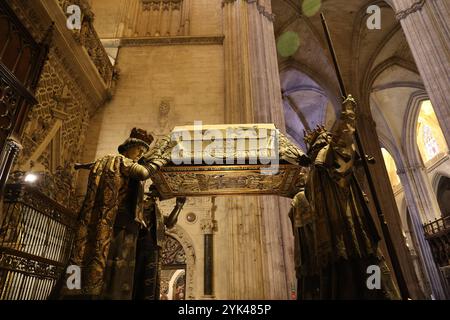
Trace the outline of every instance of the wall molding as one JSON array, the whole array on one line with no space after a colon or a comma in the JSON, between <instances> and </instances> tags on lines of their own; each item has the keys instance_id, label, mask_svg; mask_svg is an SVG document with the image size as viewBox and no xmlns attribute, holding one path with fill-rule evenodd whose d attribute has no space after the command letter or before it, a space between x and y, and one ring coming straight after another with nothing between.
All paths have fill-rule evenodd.
<instances>
[{"instance_id":1,"label":"wall molding","mask_svg":"<svg viewBox=\"0 0 450 320\"><path fill-rule=\"evenodd\" d=\"M224 39L224 35L215 35L213 36L186 36L164 37L153 37L131 38L122 38L120 41L120 47L131 47L154 46L184 45L223 45Z\"/></svg>"}]
</instances>

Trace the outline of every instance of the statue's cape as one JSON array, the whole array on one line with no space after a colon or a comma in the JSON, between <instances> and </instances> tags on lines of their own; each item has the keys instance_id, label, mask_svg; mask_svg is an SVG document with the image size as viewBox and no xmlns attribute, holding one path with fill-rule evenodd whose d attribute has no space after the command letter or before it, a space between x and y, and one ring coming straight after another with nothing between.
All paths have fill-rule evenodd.
<instances>
[{"instance_id":1,"label":"statue's cape","mask_svg":"<svg viewBox=\"0 0 450 320\"><path fill-rule=\"evenodd\" d=\"M63 289L63 295L100 295L102 291L104 275L114 227L121 202L127 192L129 197L131 188L131 199L127 199L129 204L126 209L130 214L134 214L137 221L142 220L141 208L138 208L139 202L138 197L142 196L142 184L129 178L123 171L127 166L128 159L120 155L110 155L97 160L91 169L89 177L88 188L79 216L79 224L74 241L74 245L69 264L81 267L81 290L69 290Z\"/></svg>"}]
</instances>

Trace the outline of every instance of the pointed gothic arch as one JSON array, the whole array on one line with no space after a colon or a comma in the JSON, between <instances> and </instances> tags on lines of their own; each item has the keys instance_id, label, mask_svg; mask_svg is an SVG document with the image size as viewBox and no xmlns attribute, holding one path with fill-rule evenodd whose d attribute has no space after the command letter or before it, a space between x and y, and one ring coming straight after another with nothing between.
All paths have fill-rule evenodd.
<instances>
[{"instance_id":1,"label":"pointed gothic arch","mask_svg":"<svg viewBox=\"0 0 450 320\"><path fill-rule=\"evenodd\" d=\"M411 166L423 166L424 164L421 156L419 150L417 142L417 124L418 118L420 111L422 102L429 99L428 95L425 91L421 90L412 94L408 102L406 113L405 112L404 125L402 135L402 144L405 148L405 153L407 160Z\"/></svg>"},{"instance_id":2,"label":"pointed gothic arch","mask_svg":"<svg viewBox=\"0 0 450 320\"><path fill-rule=\"evenodd\" d=\"M193 242L187 232L180 226L176 225L175 227L166 231L166 235L167 235L178 241L184 251L185 257L186 272L185 276L186 278L185 299L190 300L196 299L194 292L194 278L196 258Z\"/></svg>"},{"instance_id":3,"label":"pointed gothic arch","mask_svg":"<svg viewBox=\"0 0 450 320\"><path fill-rule=\"evenodd\" d=\"M441 211L442 217L450 217L450 178L448 175L436 174L433 180L433 185L439 206Z\"/></svg>"}]
</instances>

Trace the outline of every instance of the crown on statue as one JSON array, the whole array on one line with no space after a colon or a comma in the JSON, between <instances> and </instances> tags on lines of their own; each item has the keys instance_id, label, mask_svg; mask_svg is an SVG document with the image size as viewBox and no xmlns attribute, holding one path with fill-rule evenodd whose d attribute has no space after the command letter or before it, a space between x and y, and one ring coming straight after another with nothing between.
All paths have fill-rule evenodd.
<instances>
[{"instance_id":1,"label":"crown on statue","mask_svg":"<svg viewBox=\"0 0 450 320\"><path fill-rule=\"evenodd\" d=\"M328 132L327 131L324 125L317 125L317 128L313 130L307 131L304 130L304 142L309 145L313 144L316 139L321 135Z\"/></svg>"},{"instance_id":2,"label":"crown on statue","mask_svg":"<svg viewBox=\"0 0 450 320\"><path fill-rule=\"evenodd\" d=\"M149 145L151 145L154 139L152 135L147 133L147 131L139 128L133 128L129 138L136 139L143 141Z\"/></svg>"},{"instance_id":3,"label":"crown on statue","mask_svg":"<svg viewBox=\"0 0 450 320\"><path fill-rule=\"evenodd\" d=\"M137 146L141 146L145 147L148 151L154 139L153 136L146 131L142 129L137 128L133 128L129 138L123 143L118 147L118 149L119 153L123 154L124 152L130 148Z\"/></svg>"}]
</instances>

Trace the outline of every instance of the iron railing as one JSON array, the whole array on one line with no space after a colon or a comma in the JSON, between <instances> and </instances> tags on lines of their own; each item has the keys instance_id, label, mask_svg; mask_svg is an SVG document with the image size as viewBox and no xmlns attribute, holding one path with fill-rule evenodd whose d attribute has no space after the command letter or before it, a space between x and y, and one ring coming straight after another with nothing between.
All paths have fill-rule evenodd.
<instances>
[{"instance_id":1,"label":"iron railing","mask_svg":"<svg viewBox=\"0 0 450 320\"><path fill-rule=\"evenodd\" d=\"M447 216L424 225L424 230L428 241L431 247L434 258L436 262L441 268L450 266L450 216Z\"/></svg>"},{"instance_id":2,"label":"iron railing","mask_svg":"<svg viewBox=\"0 0 450 320\"><path fill-rule=\"evenodd\" d=\"M42 300L47 299L51 291L64 270L68 261L76 227L76 218L74 214L43 194L33 187L25 184L9 184L6 189L3 210L4 215L0 230L0 300Z\"/></svg>"},{"instance_id":3,"label":"iron railing","mask_svg":"<svg viewBox=\"0 0 450 320\"><path fill-rule=\"evenodd\" d=\"M446 216L448 217L441 218L434 221L430 221L429 223L424 225L424 229L426 233L428 236L432 236L444 232L449 232L450 230L450 216Z\"/></svg>"}]
</instances>

